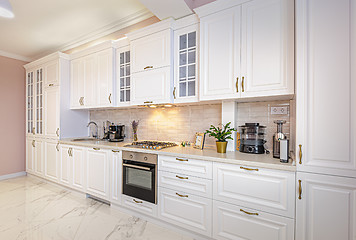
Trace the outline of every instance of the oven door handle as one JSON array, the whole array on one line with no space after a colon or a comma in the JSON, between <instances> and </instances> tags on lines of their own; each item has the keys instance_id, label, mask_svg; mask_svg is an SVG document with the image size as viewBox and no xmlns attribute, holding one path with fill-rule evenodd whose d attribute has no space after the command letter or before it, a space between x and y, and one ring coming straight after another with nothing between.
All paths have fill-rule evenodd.
<instances>
[{"instance_id":1,"label":"oven door handle","mask_svg":"<svg viewBox=\"0 0 356 240\"><path fill-rule=\"evenodd\" d=\"M123 163L123 166L128 167L132 167L133 168L145 170L149 171L152 170L148 167L139 166L130 164Z\"/></svg>"}]
</instances>

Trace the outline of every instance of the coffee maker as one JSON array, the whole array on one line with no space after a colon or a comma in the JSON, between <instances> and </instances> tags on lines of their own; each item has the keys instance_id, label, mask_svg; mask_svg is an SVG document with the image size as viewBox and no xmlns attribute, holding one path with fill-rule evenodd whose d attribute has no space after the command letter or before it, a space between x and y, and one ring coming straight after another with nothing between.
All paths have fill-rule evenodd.
<instances>
[{"instance_id":1,"label":"coffee maker","mask_svg":"<svg viewBox=\"0 0 356 240\"><path fill-rule=\"evenodd\" d=\"M108 140L111 142L119 142L124 141L125 133L125 125L110 125L109 127L108 136Z\"/></svg>"}]
</instances>

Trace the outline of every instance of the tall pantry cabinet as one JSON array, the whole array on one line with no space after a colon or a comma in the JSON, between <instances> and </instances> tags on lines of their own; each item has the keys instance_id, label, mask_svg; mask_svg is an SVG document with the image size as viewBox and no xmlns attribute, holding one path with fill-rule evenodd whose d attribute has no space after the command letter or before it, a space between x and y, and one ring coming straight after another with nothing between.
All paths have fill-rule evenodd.
<instances>
[{"instance_id":1,"label":"tall pantry cabinet","mask_svg":"<svg viewBox=\"0 0 356 240\"><path fill-rule=\"evenodd\" d=\"M297 137L296 141L297 157L297 196L296 239L301 240L356 239L356 124L356 0L296 0L296 99L297 112L296 127Z\"/></svg>"},{"instance_id":2,"label":"tall pantry cabinet","mask_svg":"<svg viewBox=\"0 0 356 240\"><path fill-rule=\"evenodd\" d=\"M58 167L59 161L59 139L63 138L87 135L88 131L86 127L88 120L88 112L74 111L69 109L70 78L69 59L67 55L58 52L25 65L26 73L26 172L46 178L53 181L58 181L59 173Z\"/></svg>"}]
</instances>

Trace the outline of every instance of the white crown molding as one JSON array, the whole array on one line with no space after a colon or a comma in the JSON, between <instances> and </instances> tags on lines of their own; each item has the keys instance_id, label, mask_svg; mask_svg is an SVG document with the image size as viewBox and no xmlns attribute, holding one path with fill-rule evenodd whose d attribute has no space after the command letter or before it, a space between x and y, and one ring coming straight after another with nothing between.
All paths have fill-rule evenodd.
<instances>
[{"instance_id":1,"label":"white crown molding","mask_svg":"<svg viewBox=\"0 0 356 240\"><path fill-rule=\"evenodd\" d=\"M204 17L211 14L230 8L235 6L243 4L243 3L251 1L252 0L218 0L205 5L204 5L194 9L192 10L200 17L198 18Z\"/></svg>"},{"instance_id":2,"label":"white crown molding","mask_svg":"<svg viewBox=\"0 0 356 240\"><path fill-rule=\"evenodd\" d=\"M42 65L48 62L53 61L61 59L60 58L68 60L70 59L68 54L65 54L61 52L56 52L54 53L53 53L37 60L31 62L25 65L24 66L24 67L26 70L34 68Z\"/></svg>"},{"instance_id":3,"label":"white crown molding","mask_svg":"<svg viewBox=\"0 0 356 240\"><path fill-rule=\"evenodd\" d=\"M28 62L29 62L33 59L27 57L15 54L0 50L0 56L6 57L14 59L23 61Z\"/></svg>"},{"instance_id":4,"label":"white crown molding","mask_svg":"<svg viewBox=\"0 0 356 240\"><path fill-rule=\"evenodd\" d=\"M154 16L149 10L145 9L137 12L119 20L114 22L88 34L82 36L57 48L57 50L53 50L41 53L33 59L37 59L47 55L55 51L65 51L82 45L113 33L122 29L138 23L147 19Z\"/></svg>"}]
</instances>

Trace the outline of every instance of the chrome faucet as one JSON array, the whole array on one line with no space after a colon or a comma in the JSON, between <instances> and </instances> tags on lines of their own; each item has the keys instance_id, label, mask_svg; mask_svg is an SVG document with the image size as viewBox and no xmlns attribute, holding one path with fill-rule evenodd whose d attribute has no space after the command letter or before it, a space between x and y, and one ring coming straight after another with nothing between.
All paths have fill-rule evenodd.
<instances>
[{"instance_id":1,"label":"chrome faucet","mask_svg":"<svg viewBox=\"0 0 356 240\"><path fill-rule=\"evenodd\" d=\"M90 121L87 126L88 127L92 124L94 124L96 128L96 132L94 133L92 133L92 135L93 137L98 139L98 126L94 121Z\"/></svg>"}]
</instances>

